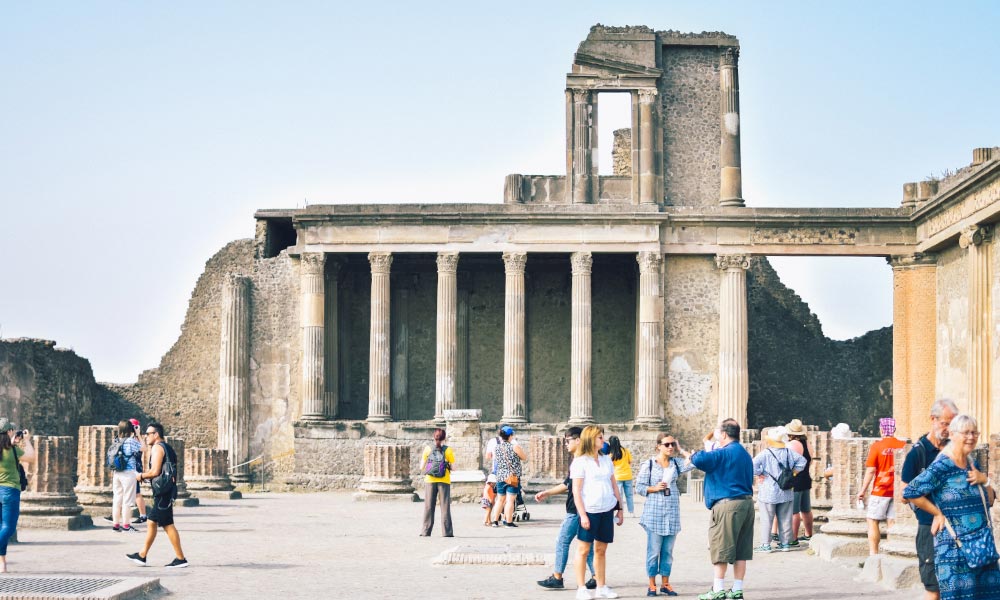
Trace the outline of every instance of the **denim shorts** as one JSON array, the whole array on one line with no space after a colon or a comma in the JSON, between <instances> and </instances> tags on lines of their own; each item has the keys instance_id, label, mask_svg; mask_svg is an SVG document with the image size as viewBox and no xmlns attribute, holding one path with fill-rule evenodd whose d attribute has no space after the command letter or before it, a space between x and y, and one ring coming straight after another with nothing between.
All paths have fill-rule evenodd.
<instances>
[{"instance_id":1,"label":"denim shorts","mask_svg":"<svg viewBox=\"0 0 1000 600\"><path fill-rule=\"evenodd\" d=\"M502 481L497 481L496 486L496 490L497 496L506 495L512 495L516 496L519 491L519 486L513 486L509 485Z\"/></svg>"}]
</instances>

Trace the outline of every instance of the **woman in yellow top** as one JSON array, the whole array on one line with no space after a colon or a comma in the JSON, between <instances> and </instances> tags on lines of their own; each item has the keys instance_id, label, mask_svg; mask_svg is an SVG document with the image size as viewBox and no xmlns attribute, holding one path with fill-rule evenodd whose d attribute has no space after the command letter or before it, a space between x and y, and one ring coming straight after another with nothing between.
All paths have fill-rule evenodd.
<instances>
[{"instance_id":1,"label":"woman in yellow top","mask_svg":"<svg viewBox=\"0 0 1000 600\"><path fill-rule=\"evenodd\" d=\"M633 475L631 466L632 460L632 456L629 450L621 446L620 439L616 436L610 436L609 440L609 453L613 462L615 472L615 476L621 497L625 499L629 516L634 518L634 503L633 496L634 492Z\"/></svg>"},{"instance_id":2,"label":"woman in yellow top","mask_svg":"<svg viewBox=\"0 0 1000 600\"><path fill-rule=\"evenodd\" d=\"M455 455L451 448L443 444L447 433L439 428L434 431L433 437L435 444L424 448L421 460L421 471L425 473L424 511L423 526L421 536L429 538L434 524L435 503L439 501L442 515L442 531L444 537L453 537L452 519L450 512L450 486L451 480L450 473L455 460Z\"/></svg>"},{"instance_id":3,"label":"woman in yellow top","mask_svg":"<svg viewBox=\"0 0 1000 600\"><path fill-rule=\"evenodd\" d=\"M7 418L0 418L0 573L7 573L6 555L8 542L16 530L20 509L21 482L17 464L29 465L35 463L35 452L27 430L18 430Z\"/></svg>"}]
</instances>

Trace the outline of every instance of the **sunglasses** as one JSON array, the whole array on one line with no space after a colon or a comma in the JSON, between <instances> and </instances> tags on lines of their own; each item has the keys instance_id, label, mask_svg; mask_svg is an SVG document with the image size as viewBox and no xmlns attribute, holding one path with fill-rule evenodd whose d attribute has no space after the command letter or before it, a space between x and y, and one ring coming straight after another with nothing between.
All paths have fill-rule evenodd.
<instances>
[{"instance_id":1,"label":"sunglasses","mask_svg":"<svg viewBox=\"0 0 1000 600\"><path fill-rule=\"evenodd\" d=\"M678 447L678 443L676 441L674 442L663 442L658 445L660 445L666 447Z\"/></svg>"}]
</instances>

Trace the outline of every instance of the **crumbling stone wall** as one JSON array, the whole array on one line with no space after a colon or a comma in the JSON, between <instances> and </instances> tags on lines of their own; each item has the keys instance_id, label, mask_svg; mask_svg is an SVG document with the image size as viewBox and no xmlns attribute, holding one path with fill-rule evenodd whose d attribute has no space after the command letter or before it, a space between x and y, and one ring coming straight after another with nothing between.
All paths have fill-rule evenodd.
<instances>
[{"instance_id":1,"label":"crumbling stone wall","mask_svg":"<svg viewBox=\"0 0 1000 600\"><path fill-rule=\"evenodd\" d=\"M55 347L55 341L20 338L0 341L0 416L6 417L19 427L28 429L34 434L63 436L76 434L79 426L90 424L97 388L90 362L70 350Z\"/></svg>"},{"instance_id":2,"label":"crumbling stone wall","mask_svg":"<svg viewBox=\"0 0 1000 600\"><path fill-rule=\"evenodd\" d=\"M631 176L632 172L632 164L631 160L632 146L632 141L631 128L624 128L613 131L613 144L612 151L613 175L618 176Z\"/></svg>"},{"instance_id":3,"label":"crumbling stone wall","mask_svg":"<svg viewBox=\"0 0 1000 600\"><path fill-rule=\"evenodd\" d=\"M954 246L938 254L937 265L938 303L937 320L937 374L935 383L937 396L953 398L962 407L967 398L968 383L967 379L969 318L968 319L969 297L969 272L967 258L967 250Z\"/></svg>"}]
</instances>

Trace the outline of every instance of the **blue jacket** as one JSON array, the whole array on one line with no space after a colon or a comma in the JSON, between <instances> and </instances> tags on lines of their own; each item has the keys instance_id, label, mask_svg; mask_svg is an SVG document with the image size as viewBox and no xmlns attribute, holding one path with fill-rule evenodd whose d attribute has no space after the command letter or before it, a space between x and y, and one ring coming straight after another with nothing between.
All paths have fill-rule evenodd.
<instances>
[{"instance_id":1,"label":"blue jacket","mask_svg":"<svg viewBox=\"0 0 1000 600\"><path fill-rule=\"evenodd\" d=\"M693 465L706 473L704 487L704 497L706 506L710 509L718 501L727 498L753 495L753 462L749 454L741 444L734 441L724 447L710 451L699 451L690 456Z\"/></svg>"}]
</instances>

